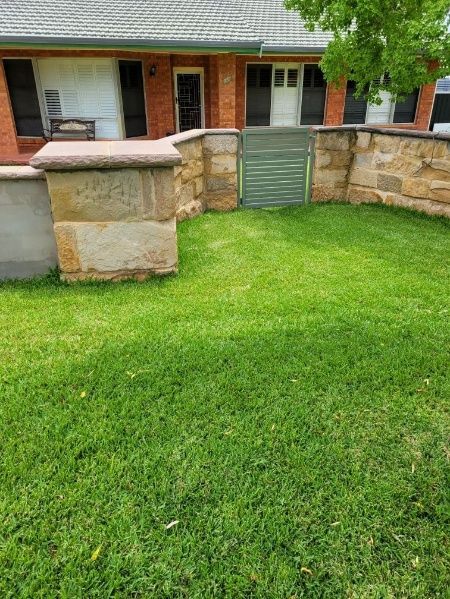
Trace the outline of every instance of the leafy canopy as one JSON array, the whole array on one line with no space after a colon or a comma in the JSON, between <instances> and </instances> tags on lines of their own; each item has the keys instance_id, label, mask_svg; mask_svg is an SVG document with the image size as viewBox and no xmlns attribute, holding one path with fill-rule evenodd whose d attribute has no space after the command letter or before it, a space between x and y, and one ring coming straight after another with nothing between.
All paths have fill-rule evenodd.
<instances>
[{"instance_id":1,"label":"leafy canopy","mask_svg":"<svg viewBox=\"0 0 450 599\"><path fill-rule=\"evenodd\" d=\"M339 86L344 79L356 81L356 95L365 93L370 101L379 101L379 91L389 91L396 96L402 98L423 84L432 82L439 78L450 74L450 43L449 22L450 0L285 0L286 7L298 11L308 30L312 31L317 27L335 34L320 64L327 80ZM383 78L383 74L390 75Z\"/></svg>"}]
</instances>

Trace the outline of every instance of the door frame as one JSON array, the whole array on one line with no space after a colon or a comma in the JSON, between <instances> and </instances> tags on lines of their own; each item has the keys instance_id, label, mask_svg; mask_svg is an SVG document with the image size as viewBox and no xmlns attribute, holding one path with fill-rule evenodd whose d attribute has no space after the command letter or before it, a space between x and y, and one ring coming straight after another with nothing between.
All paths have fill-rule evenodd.
<instances>
[{"instance_id":1,"label":"door frame","mask_svg":"<svg viewBox=\"0 0 450 599\"><path fill-rule=\"evenodd\" d=\"M180 132L179 121L179 108L177 98L178 94L177 83L177 74L200 74L200 89L201 111L201 128L205 128L205 112L204 89L204 67L174 67L173 70L174 98L174 102L176 122L176 132L179 133Z\"/></svg>"}]
</instances>

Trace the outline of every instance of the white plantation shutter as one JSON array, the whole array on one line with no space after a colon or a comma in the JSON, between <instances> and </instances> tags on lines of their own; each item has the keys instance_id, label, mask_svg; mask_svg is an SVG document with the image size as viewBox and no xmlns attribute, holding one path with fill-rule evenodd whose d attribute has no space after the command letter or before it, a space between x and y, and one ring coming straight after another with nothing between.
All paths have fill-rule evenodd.
<instances>
[{"instance_id":1,"label":"white plantation shutter","mask_svg":"<svg viewBox=\"0 0 450 599\"><path fill-rule=\"evenodd\" d=\"M380 91L380 97L382 101L381 105L369 104L368 106L367 111L366 124L386 124L392 122L393 111L395 104L390 93L385 91Z\"/></svg>"},{"instance_id":2,"label":"white plantation shutter","mask_svg":"<svg viewBox=\"0 0 450 599\"><path fill-rule=\"evenodd\" d=\"M293 126L297 125L298 119L299 88L299 65L291 63L282 63L274 65L272 114L271 125L276 126Z\"/></svg>"},{"instance_id":3,"label":"white plantation shutter","mask_svg":"<svg viewBox=\"0 0 450 599\"><path fill-rule=\"evenodd\" d=\"M117 100L113 61L109 59L39 59L38 64L39 72L45 103L47 118L75 118L96 120L96 134L97 138L114 139L120 139L120 114Z\"/></svg>"}]
</instances>

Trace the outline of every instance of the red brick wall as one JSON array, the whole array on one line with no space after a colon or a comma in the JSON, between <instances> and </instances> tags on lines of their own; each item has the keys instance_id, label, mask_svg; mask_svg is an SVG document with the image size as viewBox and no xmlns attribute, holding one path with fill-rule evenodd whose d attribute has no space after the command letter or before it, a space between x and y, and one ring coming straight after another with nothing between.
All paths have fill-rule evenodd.
<instances>
[{"instance_id":1,"label":"red brick wall","mask_svg":"<svg viewBox=\"0 0 450 599\"><path fill-rule=\"evenodd\" d=\"M424 130L428 130L432 113L435 93L436 83L423 85L419 97L416 115L416 121L414 127L415 129Z\"/></svg>"},{"instance_id":2,"label":"red brick wall","mask_svg":"<svg viewBox=\"0 0 450 599\"><path fill-rule=\"evenodd\" d=\"M327 84L327 92L325 108L324 124L328 126L335 126L342 125L343 123L345 105L346 91L346 83L344 81L339 89L333 84Z\"/></svg>"},{"instance_id":3,"label":"red brick wall","mask_svg":"<svg viewBox=\"0 0 450 599\"><path fill-rule=\"evenodd\" d=\"M246 64L263 62L293 62L316 63L320 61L320 56L246 56L229 54L207 55L189 55L103 50L0 50L0 57L107 57L143 60L144 84L146 101L148 134L150 138L156 139L176 130L174 97L173 68L188 66L202 67L204 71L205 127L235 127L242 129L245 125ZM3 68L0 62L0 147L13 149L17 147L14 123L4 76ZM345 96L345 87L338 90L329 86L327 93L325 112L325 125L342 125ZM402 126L406 128L427 129L431 115L434 97L435 84L423 86L419 99L415 124ZM19 138L20 149L31 150L42 145L42 141L38 139ZM157 67L157 73L155 77L149 75L150 68L154 63Z\"/></svg>"},{"instance_id":4,"label":"red brick wall","mask_svg":"<svg viewBox=\"0 0 450 599\"><path fill-rule=\"evenodd\" d=\"M16 134L14 122L4 70L2 62L0 60L0 149L3 154L17 151Z\"/></svg>"},{"instance_id":5,"label":"red brick wall","mask_svg":"<svg viewBox=\"0 0 450 599\"><path fill-rule=\"evenodd\" d=\"M217 56L216 81L217 81L215 91L217 94L217 127L222 128L234 128L236 125L236 55L232 54L220 54Z\"/></svg>"}]
</instances>

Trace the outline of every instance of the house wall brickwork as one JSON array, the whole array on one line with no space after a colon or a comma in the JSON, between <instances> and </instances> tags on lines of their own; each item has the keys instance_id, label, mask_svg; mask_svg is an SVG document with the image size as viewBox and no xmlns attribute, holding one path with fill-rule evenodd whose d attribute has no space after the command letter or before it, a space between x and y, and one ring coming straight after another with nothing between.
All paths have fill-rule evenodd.
<instances>
[{"instance_id":1,"label":"house wall brickwork","mask_svg":"<svg viewBox=\"0 0 450 599\"><path fill-rule=\"evenodd\" d=\"M176 54L111 50L66 50L2 49L0 53L0 58L85 57L110 57L118 59L142 60L146 103L148 138L158 139L176 131L173 68L191 66L204 68L204 84L205 128L220 128L235 127L242 130L245 126L246 76L246 64L251 63L289 62L314 63L320 62L320 56L267 56L224 54ZM14 122L4 75L4 70L0 60L0 153L7 154L17 150L35 152L45 143L39 138L16 138ZM334 86L328 86L325 110L324 124L331 126L342 125L345 100L345 84L337 90ZM424 85L420 93L415 123L399 126L406 129L428 130L434 100L435 84ZM150 76L150 69L153 64L157 67L156 76Z\"/></svg>"}]
</instances>

